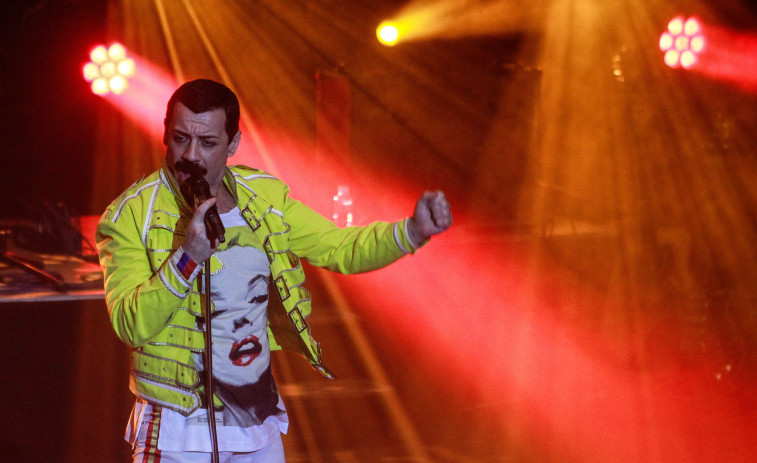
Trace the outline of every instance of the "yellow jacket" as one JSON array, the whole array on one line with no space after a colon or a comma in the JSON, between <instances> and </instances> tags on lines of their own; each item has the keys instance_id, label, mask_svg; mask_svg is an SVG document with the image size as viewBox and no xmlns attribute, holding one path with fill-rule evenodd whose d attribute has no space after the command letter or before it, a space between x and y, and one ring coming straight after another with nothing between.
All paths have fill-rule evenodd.
<instances>
[{"instance_id":1,"label":"yellow jacket","mask_svg":"<svg viewBox=\"0 0 757 463\"><path fill-rule=\"evenodd\" d=\"M193 354L205 351L203 332L196 327L196 319L202 315L198 278L187 281L178 270L172 256L181 243L192 212L181 194L171 173L165 166L131 186L106 209L98 224L96 240L105 277L106 301L113 327L120 339L133 348L130 388L135 395L150 402L168 407L187 415L200 407L200 377L194 365ZM395 223L376 222L364 227L340 228L302 203L289 197L289 189L283 182L265 172L244 166L232 166L227 169L224 180L244 218L263 245L269 259L272 281L279 298L270 298L268 313L268 330L271 350L288 349L299 352L317 369L327 377L333 377L322 364L319 345L312 337L305 319L311 313L310 294L303 286L305 279L300 257L315 265L343 273L364 272L380 268L418 249L408 236L406 219Z\"/></svg>"}]
</instances>

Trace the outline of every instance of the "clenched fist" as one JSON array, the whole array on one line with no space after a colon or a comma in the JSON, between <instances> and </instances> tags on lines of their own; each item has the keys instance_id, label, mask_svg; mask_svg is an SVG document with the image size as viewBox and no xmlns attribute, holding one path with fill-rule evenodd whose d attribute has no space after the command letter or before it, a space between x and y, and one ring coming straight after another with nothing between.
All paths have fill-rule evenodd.
<instances>
[{"instance_id":1,"label":"clenched fist","mask_svg":"<svg viewBox=\"0 0 757 463\"><path fill-rule=\"evenodd\" d=\"M408 229L412 239L419 244L423 243L432 236L440 233L448 229L452 223L452 217L449 203L441 191L425 191L416 204L414 213L409 222Z\"/></svg>"}]
</instances>

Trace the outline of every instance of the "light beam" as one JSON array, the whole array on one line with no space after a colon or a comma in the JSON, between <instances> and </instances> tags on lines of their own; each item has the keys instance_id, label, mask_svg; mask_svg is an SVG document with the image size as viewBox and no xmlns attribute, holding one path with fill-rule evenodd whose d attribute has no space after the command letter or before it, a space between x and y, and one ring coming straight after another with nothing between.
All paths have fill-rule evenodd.
<instances>
[{"instance_id":1,"label":"light beam","mask_svg":"<svg viewBox=\"0 0 757 463\"><path fill-rule=\"evenodd\" d=\"M441 38L454 38L476 36L499 36L529 29L533 27L538 6L530 2L520 2L513 0L499 0L488 2L481 2L473 0L457 0L423 1L417 0L409 3L398 12L379 26L379 40L386 45L391 45L405 41ZM380 36L381 27L390 25L394 30L384 29L385 34L397 35L393 40Z\"/></svg>"}]
</instances>

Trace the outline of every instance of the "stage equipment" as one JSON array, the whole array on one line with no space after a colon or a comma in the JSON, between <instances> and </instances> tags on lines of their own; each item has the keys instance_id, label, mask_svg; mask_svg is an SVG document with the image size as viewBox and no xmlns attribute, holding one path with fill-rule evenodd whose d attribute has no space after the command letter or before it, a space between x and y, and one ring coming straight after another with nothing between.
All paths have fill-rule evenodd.
<instances>
[{"instance_id":1,"label":"stage equipment","mask_svg":"<svg viewBox=\"0 0 757 463\"><path fill-rule=\"evenodd\" d=\"M697 63L698 59L697 55L704 49L705 42L700 23L696 18L692 17L685 19L681 16L677 16L668 23L667 30L660 36L659 45L660 50L664 52L664 60L665 64L672 68L679 68L690 69Z\"/></svg>"},{"instance_id":2,"label":"stage equipment","mask_svg":"<svg viewBox=\"0 0 757 463\"><path fill-rule=\"evenodd\" d=\"M135 71L135 64L134 60L128 57L125 47L119 43L114 43L107 47L104 45L99 45L92 49L90 53L90 61L83 66L83 76L85 80L91 83L91 88L93 93L103 96L110 93L118 95L123 93L128 86L128 79L134 75Z\"/></svg>"}]
</instances>

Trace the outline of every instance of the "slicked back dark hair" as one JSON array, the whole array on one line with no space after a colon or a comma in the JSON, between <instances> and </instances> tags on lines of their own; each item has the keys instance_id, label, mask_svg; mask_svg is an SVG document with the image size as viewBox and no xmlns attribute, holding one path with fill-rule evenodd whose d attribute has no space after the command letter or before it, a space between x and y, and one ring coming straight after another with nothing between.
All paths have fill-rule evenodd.
<instances>
[{"instance_id":1,"label":"slicked back dark hair","mask_svg":"<svg viewBox=\"0 0 757 463\"><path fill-rule=\"evenodd\" d=\"M196 114L206 112L218 108L223 109L226 115L225 128L230 144L239 129L240 108L238 100L234 92L224 85L208 79L198 79L183 84L176 90L168 101L166 115L164 121L165 135L172 120L175 105L178 101Z\"/></svg>"}]
</instances>

